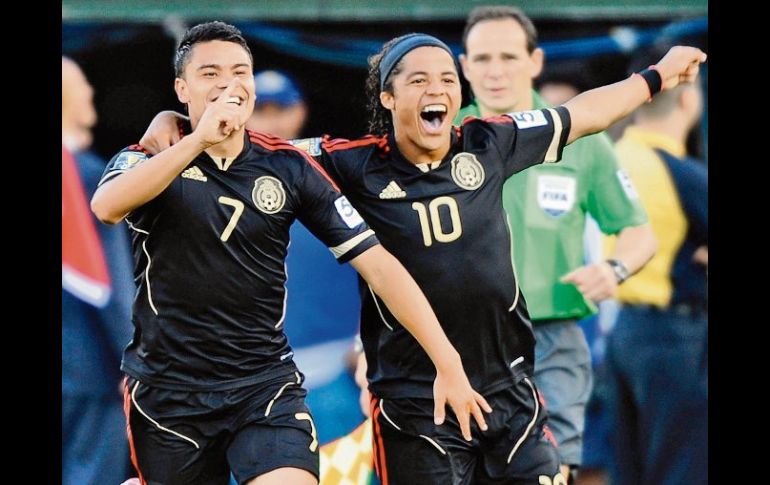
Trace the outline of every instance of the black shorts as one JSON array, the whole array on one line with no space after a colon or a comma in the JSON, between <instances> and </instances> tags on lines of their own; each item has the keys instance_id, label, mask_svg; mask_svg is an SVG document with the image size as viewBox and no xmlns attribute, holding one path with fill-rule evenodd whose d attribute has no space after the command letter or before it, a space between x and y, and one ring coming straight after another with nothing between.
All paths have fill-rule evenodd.
<instances>
[{"instance_id":1,"label":"black shorts","mask_svg":"<svg viewBox=\"0 0 770 485\"><path fill-rule=\"evenodd\" d=\"M383 485L398 485L429 484L442 485L475 484L566 485L566 480L559 474L559 461L555 442L546 425L547 417L542 401L530 379L526 378L517 384L485 397L493 409L493 413L484 415L489 429L483 433L472 418L472 442L465 441L453 411L447 406L445 423L437 427L433 420L433 400L420 398L380 399L373 395L371 403L373 430L375 470Z\"/></svg>"},{"instance_id":2,"label":"black shorts","mask_svg":"<svg viewBox=\"0 0 770 485\"><path fill-rule=\"evenodd\" d=\"M194 484L217 485L228 485L231 470L239 484L278 468L291 467L303 469L319 477L318 441L314 423L305 402L306 390L301 387L301 375L296 373L280 381L224 391L206 392L191 392L171 390L150 387L129 377L127 381L124 405L127 417L131 457L143 483L150 485Z\"/></svg>"}]
</instances>

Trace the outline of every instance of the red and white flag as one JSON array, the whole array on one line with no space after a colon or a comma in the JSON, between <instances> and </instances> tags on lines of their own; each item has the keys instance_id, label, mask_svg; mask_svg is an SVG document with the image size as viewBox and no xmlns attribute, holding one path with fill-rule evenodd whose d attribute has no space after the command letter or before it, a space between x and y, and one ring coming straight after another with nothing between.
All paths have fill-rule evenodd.
<instances>
[{"instance_id":1,"label":"red and white flag","mask_svg":"<svg viewBox=\"0 0 770 485\"><path fill-rule=\"evenodd\" d=\"M62 287L80 299L94 306L102 307L107 303L110 293L110 281L102 247L85 194L75 161L71 154L62 145Z\"/></svg>"}]
</instances>

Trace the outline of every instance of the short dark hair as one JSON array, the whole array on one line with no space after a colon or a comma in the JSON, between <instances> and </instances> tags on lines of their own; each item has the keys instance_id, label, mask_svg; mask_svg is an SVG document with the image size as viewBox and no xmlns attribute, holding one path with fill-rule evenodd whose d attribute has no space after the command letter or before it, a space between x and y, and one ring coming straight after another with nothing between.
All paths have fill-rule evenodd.
<instances>
[{"instance_id":1,"label":"short dark hair","mask_svg":"<svg viewBox=\"0 0 770 485\"><path fill-rule=\"evenodd\" d=\"M530 18L520 9L516 7L499 5L497 6L480 6L473 9L468 16L463 33L462 40L463 49L467 52L467 38L470 31L474 26L483 21L494 20L499 20L511 18L519 23L522 27L526 35L527 49L530 54L534 51L537 46L538 37L536 28Z\"/></svg>"},{"instance_id":2,"label":"short dark hair","mask_svg":"<svg viewBox=\"0 0 770 485\"><path fill-rule=\"evenodd\" d=\"M381 104L379 96L381 91L380 86L380 63L387 52L397 43L407 35L392 39L384 44L381 50L368 58L369 69L365 87L365 91L367 102L367 110L369 114L368 127L369 132L373 134L383 134L389 131L392 127L392 120L390 112ZM394 67L383 84L382 92L386 92L393 93L393 88L392 79L402 71L403 57Z\"/></svg>"},{"instance_id":3,"label":"short dark hair","mask_svg":"<svg viewBox=\"0 0 770 485\"><path fill-rule=\"evenodd\" d=\"M176 50L174 60L175 76L182 78L194 44L217 40L236 43L243 47L248 54L253 66L253 57L245 39L239 29L229 24L219 21L211 21L194 26L186 31Z\"/></svg>"}]
</instances>

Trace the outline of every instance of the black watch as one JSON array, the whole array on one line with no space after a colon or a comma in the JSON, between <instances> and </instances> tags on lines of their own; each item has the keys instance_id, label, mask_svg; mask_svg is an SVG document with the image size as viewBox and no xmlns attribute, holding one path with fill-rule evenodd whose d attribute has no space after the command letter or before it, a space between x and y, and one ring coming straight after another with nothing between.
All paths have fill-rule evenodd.
<instances>
[{"instance_id":1,"label":"black watch","mask_svg":"<svg viewBox=\"0 0 770 485\"><path fill-rule=\"evenodd\" d=\"M627 280L629 278L630 274L627 268L623 262L619 260L615 259L607 259L606 261L612 269L615 275L617 283L620 284Z\"/></svg>"}]
</instances>

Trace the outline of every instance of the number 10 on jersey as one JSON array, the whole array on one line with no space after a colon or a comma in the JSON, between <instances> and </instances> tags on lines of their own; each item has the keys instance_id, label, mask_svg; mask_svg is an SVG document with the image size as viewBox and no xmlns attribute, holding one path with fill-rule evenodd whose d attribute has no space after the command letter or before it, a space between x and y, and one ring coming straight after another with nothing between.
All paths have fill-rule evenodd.
<instances>
[{"instance_id":1,"label":"number 10 on jersey","mask_svg":"<svg viewBox=\"0 0 770 485\"><path fill-rule=\"evenodd\" d=\"M427 204L416 202L412 203L412 209L416 211L418 215L423 239L425 246L430 247L433 243L434 238L437 242L446 243L451 242L459 238L462 234L462 227L459 209L456 201L452 197L446 196L442 196L434 199ZM446 207L448 211L449 219L451 230L445 233L442 226L442 213L446 213L446 210L440 211L440 207Z\"/></svg>"}]
</instances>

